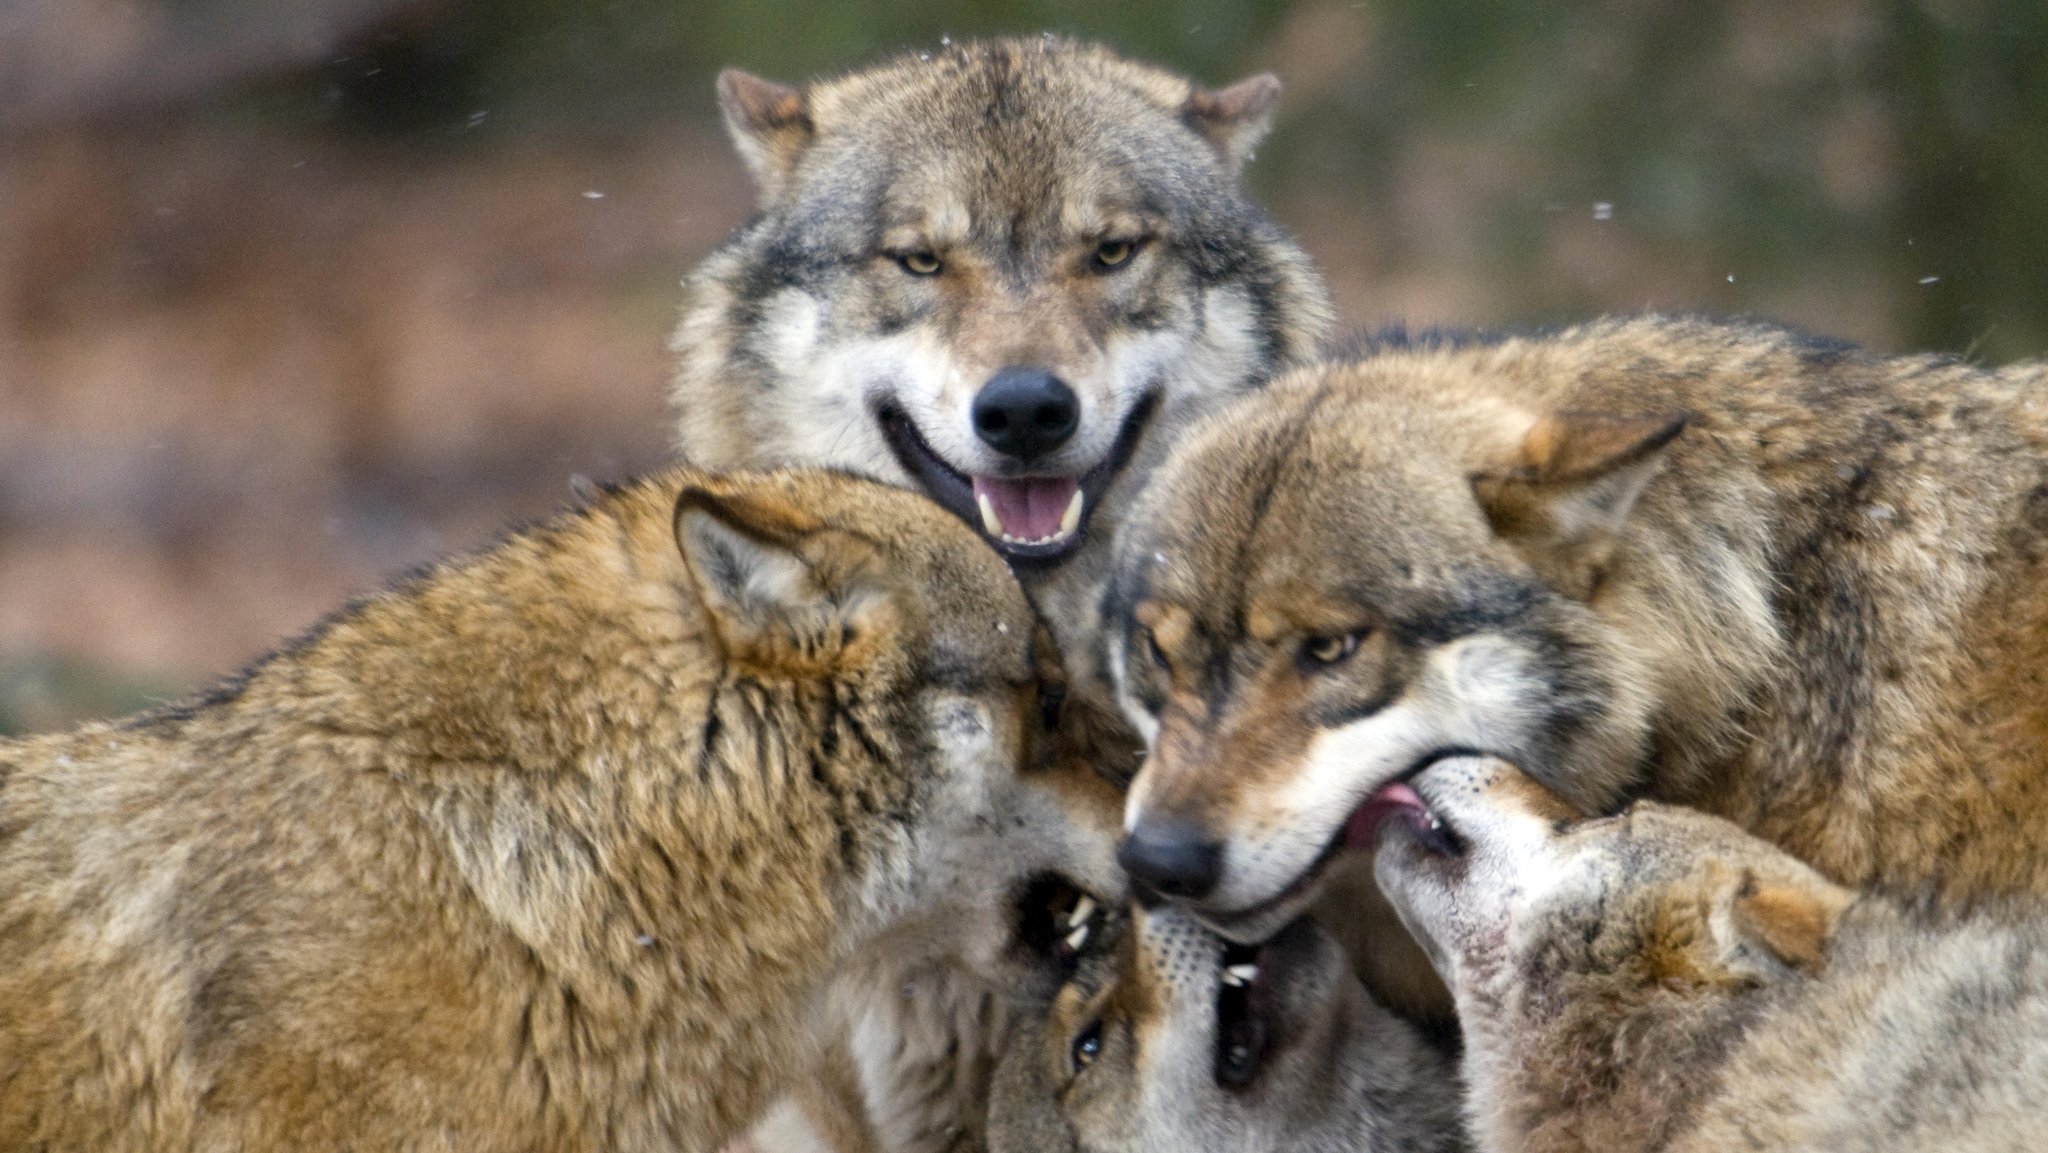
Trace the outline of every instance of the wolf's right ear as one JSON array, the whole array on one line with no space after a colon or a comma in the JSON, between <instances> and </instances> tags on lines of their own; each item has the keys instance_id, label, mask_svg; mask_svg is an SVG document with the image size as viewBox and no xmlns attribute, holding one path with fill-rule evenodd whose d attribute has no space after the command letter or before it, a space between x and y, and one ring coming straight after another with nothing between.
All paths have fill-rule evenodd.
<instances>
[{"instance_id":1,"label":"wolf's right ear","mask_svg":"<svg viewBox=\"0 0 2048 1153\"><path fill-rule=\"evenodd\" d=\"M1196 88L1185 101L1181 110L1182 119L1213 146L1232 175L1240 173L1258 144L1270 130L1281 87L1280 80L1268 73L1262 73L1219 90Z\"/></svg>"},{"instance_id":2,"label":"wolf's right ear","mask_svg":"<svg viewBox=\"0 0 2048 1153\"><path fill-rule=\"evenodd\" d=\"M1747 868L1732 874L1715 899L1709 922L1729 971L1753 980L1772 981L1794 973L1812 976L1825 968L1834 929L1853 898L1852 893L1817 876L1764 880Z\"/></svg>"},{"instance_id":3,"label":"wolf's right ear","mask_svg":"<svg viewBox=\"0 0 2048 1153\"><path fill-rule=\"evenodd\" d=\"M801 508L769 493L715 493L699 488L685 488L676 501L674 529L677 543L709 616L728 652L756 659L790 656L805 660L828 659L838 642L857 634L888 601L886 587L878 580L874 547L853 534L827 527Z\"/></svg>"},{"instance_id":4,"label":"wolf's right ear","mask_svg":"<svg viewBox=\"0 0 2048 1153\"><path fill-rule=\"evenodd\" d=\"M770 81L737 69L725 69L716 80L722 116L729 133L755 181L764 207L779 199L798 160L815 136L806 95L799 89Z\"/></svg>"},{"instance_id":5,"label":"wolf's right ear","mask_svg":"<svg viewBox=\"0 0 2048 1153\"><path fill-rule=\"evenodd\" d=\"M1528 430L1507 466L1471 476L1474 493L1497 533L1522 547L1536 569L1568 595L1586 600L1596 591L1612 553L1614 539L1646 485L1662 465L1667 448L1686 427L1686 417L1620 418L1589 414L1568 413L1542 417Z\"/></svg>"}]
</instances>

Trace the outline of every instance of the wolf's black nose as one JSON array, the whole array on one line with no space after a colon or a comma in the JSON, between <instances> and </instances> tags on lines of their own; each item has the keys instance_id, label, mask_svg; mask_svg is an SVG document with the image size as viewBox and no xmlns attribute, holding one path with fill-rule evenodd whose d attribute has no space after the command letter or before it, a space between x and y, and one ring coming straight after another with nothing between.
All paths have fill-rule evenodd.
<instances>
[{"instance_id":1,"label":"wolf's black nose","mask_svg":"<svg viewBox=\"0 0 2048 1153\"><path fill-rule=\"evenodd\" d=\"M998 452L1028 462L1052 452L1068 441L1079 424L1079 400L1068 386L1044 368L1011 365L998 371L984 386L972 404L972 420L978 437Z\"/></svg>"},{"instance_id":2,"label":"wolf's black nose","mask_svg":"<svg viewBox=\"0 0 2048 1153\"><path fill-rule=\"evenodd\" d=\"M1199 826L1168 819L1140 820L1124 839L1118 850L1118 862L1134 880L1165 896L1200 899L1212 891L1220 879L1223 851L1222 843L1209 839Z\"/></svg>"}]
</instances>

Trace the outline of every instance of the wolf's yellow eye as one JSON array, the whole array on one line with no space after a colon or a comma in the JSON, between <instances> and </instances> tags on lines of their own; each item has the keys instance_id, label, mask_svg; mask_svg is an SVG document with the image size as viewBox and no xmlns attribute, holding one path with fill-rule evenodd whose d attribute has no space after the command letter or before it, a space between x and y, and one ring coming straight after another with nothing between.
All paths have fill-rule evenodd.
<instances>
[{"instance_id":1,"label":"wolf's yellow eye","mask_svg":"<svg viewBox=\"0 0 2048 1153\"><path fill-rule=\"evenodd\" d=\"M915 251L898 256L898 262L905 271L916 276L934 276L942 270L942 263L935 253L928 251Z\"/></svg>"},{"instance_id":2,"label":"wolf's yellow eye","mask_svg":"<svg viewBox=\"0 0 2048 1153\"><path fill-rule=\"evenodd\" d=\"M1089 1067L1100 1054L1102 1044L1100 1021L1092 1023L1076 1037L1071 1049L1071 1060L1076 1072Z\"/></svg>"},{"instance_id":3,"label":"wolf's yellow eye","mask_svg":"<svg viewBox=\"0 0 2048 1153\"><path fill-rule=\"evenodd\" d=\"M1127 240L1110 240L1100 243L1094 255L1094 262L1099 269L1113 269L1124 265L1130 261L1137 248L1136 242Z\"/></svg>"},{"instance_id":4,"label":"wolf's yellow eye","mask_svg":"<svg viewBox=\"0 0 2048 1153\"><path fill-rule=\"evenodd\" d=\"M1304 643L1301 650L1304 663L1313 666L1330 666L1341 662L1352 655L1357 649L1363 634L1355 631L1348 634L1310 637Z\"/></svg>"}]
</instances>

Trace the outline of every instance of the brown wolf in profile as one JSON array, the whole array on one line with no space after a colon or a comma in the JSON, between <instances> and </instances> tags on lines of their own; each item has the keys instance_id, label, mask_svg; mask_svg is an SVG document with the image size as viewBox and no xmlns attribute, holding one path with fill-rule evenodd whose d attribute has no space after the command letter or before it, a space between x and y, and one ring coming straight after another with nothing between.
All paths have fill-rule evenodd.
<instances>
[{"instance_id":1,"label":"brown wolf in profile","mask_svg":"<svg viewBox=\"0 0 2048 1153\"><path fill-rule=\"evenodd\" d=\"M1565 801L1498 759L1452 758L1382 792L1375 810L1394 826L1382 839L1375 864L1382 883L1455 992L1465 1041L1469 1115L1482 1148L1536 1153L1719 1153L1726 1150L2012 1153L2041 1147L2048 1107L2048 920L1977 916L1934 923L1877 897L1860 897L1727 821L1693 810L1643 801L1618 817L1582 821Z\"/></svg>"},{"instance_id":2,"label":"brown wolf in profile","mask_svg":"<svg viewBox=\"0 0 2048 1153\"><path fill-rule=\"evenodd\" d=\"M1154 747L1130 794L1122 859L1132 874L1232 936L1256 941L1309 899L1323 868L1359 837L1358 809L1378 788L1454 751L1502 755L1590 814L1639 794L1703 807L1779 844L1839 882L1951 908L2048 892L2048 365L1989 370L1944 357L1885 357L1761 324L1649 317L1600 321L1539 338L1395 342L1291 377L1217 415L1157 477L1119 539L1113 654L1127 711Z\"/></svg>"},{"instance_id":3,"label":"brown wolf in profile","mask_svg":"<svg viewBox=\"0 0 2048 1153\"><path fill-rule=\"evenodd\" d=\"M1110 535L1145 474L1200 414L1311 357L1331 318L1324 290L1303 253L1246 198L1240 173L1270 126L1279 82L1262 75L1214 91L1095 46L1047 37L966 43L892 60L797 89L731 70L718 80L724 120L759 189L759 213L693 274L674 346L681 360L673 391L685 458L715 468L807 463L845 467L925 492L972 526L1014 565L1053 629L1074 682L1068 724L1099 768L1121 781L1136 767L1140 743L1118 717L1098 662L1098 610ZM996 1032L960 1036L948 1022L977 1020L992 991L950 965L904 958L905 973L876 976L882 988L914 987L913 999L855 992L864 1033L834 1047L889 1054L890 1069L848 1058L814 1079L840 1101L862 1099L904 1123L821 1119L820 1127L862 1131L826 1143L848 1153L870 1145L900 1153L935 1153L973 1142L983 1104L971 1052L988 1058L1000 1047ZM772 1144L792 1150L823 1138L788 1132Z\"/></svg>"},{"instance_id":4,"label":"brown wolf in profile","mask_svg":"<svg viewBox=\"0 0 2048 1153\"><path fill-rule=\"evenodd\" d=\"M1043 765L1057 669L1050 640L1000 558L944 511L901 489L823 472L720 477L680 472L602 494L588 507L355 604L245 673L189 703L123 722L0 744L0 1148L12 1150L711 1150L751 1119L806 1052L814 1001L835 967L880 934L953 933L989 973L1034 979L1014 952L1022 896L1045 872L1109 862L1111 839L1067 812L1095 794Z\"/></svg>"},{"instance_id":5,"label":"brown wolf in profile","mask_svg":"<svg viewBox=\"0 0 2048 1153\"><path fill-rule=\"evenodd\" d=\"M1340 944L1311 919L1301 919L1259 947L1232 947L1175 907L1162 904L1132 911L1130 928L1114 953L1089 955L1042 1015L1026 1015L994 1074L988 1123L989 1153L1171 1153L1215 1149L1254 1153L1454 1153L1465 1148L1458 1075L1446 1054L1366 994Z\"/></svg>"}]
</instances>

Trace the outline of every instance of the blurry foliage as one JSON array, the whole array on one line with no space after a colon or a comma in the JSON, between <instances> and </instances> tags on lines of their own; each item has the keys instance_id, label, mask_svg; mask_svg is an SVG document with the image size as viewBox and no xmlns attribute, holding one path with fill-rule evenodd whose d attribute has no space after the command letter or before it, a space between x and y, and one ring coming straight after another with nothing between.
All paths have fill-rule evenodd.
<instances>
[{"instance_id":1,"label":"blurry foliage","mask_svg":"<svg viewBox=\"0 0 2048 1153\"><path fill-rule=\"evenodd\" d=\"M491 9L491 28L480 49L491 58L492 83L505 93L543 90L608 112L675 101L685 107L709 107L710 94L702 79L725 64L795 81L844 71L879 55L936 48L941 39L1052 32L1097 38L1204 75L1229 71L1283 17L1288 5L1206 0L1120 5L1061 0L887 0L803 0L777 4L615 0L586 4L552 0L502 0Z\"/></svg>"},{"instance_id":2,"label":"blurry foliage","mask_svg":"<svg viewBox=\"0 0 2048 1153\"><path fill-rule=\"evenodd\" d=\"M1814 266L1834 262L1843 277L1891 276L1916 290L1900 293L1899 346L1971 351L1997 361L2048 349L2048 279L2036 267L2048 241L2048 8L2037 0L1675 0L1587 3L1574 0L1392 0L1239 4L1218 0L1118 6L1062 0L733 2L502 0L492 5L428 5L403 27L385 28L324 72L319 89L340 120L380 127L472 127L486 119L493 134L553 129L603 137L708 114L711 73L727 63L790 81L833 73L886 53L936 48L940 38L1045 31L1096 38L1219 84L1256 69L1276 69L1293 84L1278 134L1252 180L1284 216L1295 188L1340 179L1354 189L1361 222L1396 220L1397 179L1416 147L1451 142L1494 157L1507 179L1460 195L1486 198L1483 232L1379 237L1394 260L1478 262L1515 289L1518 319L1555 321L1614 306L1592 285L1543 275L1551 218L1602 203L1674 268L1698 266L1694 299L1627 304L1743 311L1754 298L1725 277L1815 279ZM1335 67L1309 60L1310 83L1294 84L1307 56L1349 52Z\"/></svg>"},{"instance_id":3,"label":"blurry foliage","mask_svg":"<svg viewBox=\"0 0 2048 1153\"><path fill-rule=\"evenodd\" d=\"M0 3L0 194L44 187L39 233L1 237L0 318L63 346L35 364L65 366L87 411L101 358L111 379L156 337L185 356L136 360L188 391L213 378L212 346L300 349L268 404L284 413L301 375L298 453L316 459L292 478L342 495L293 507L287 522L366 526L331 535L372 556L424 547L345 499L368 488L417 516L421 490L504 493L571 456L559 414L597 408L580 373L631 377L644 356L653 399L677 276L747 208L737 166L715 148L712 76L727 64L793 83L954 39L1047 31L1098 40L1217 85L1268 69L1287 83L1277 131L1249 172L1257 196L1303 235L1351 320L1527 326L1640 308L1768 313L1891 348L1961 351L1995 363L2048 352L2048 4L2037 0L1186 0L1136 6L1065 0L494 0L10 0ZM164 473L115 436L91 454L15 448L0 470L0 546L92 536L92 510L133 489L150 524L159 488L235 541L228 499L270 513L228 438L219 469ZM52 658L0 656L0 734L144 705L152 689ZM132 620L208 609L188 571L197 557L229 571L262 554L194 536ZM536 402L438 406L452 372L494 379L499 357ZM504 428L452 428L386 413L496 412ZM342 428L340 480L319 471L318 424ZM130 433L202 459L204 447L136 419ZM304 536L273 547L321 573ZM249 451L247 462L285 474L293 461ZM608 444L618 429L593 419L581 434ZM250 302L282 293L282 321ZM56 370L17 392L65 386ZM238 275L264 290L235 296Z\"/></svg>"},{"instance_id":4,"label":"blurry foliage","mask_svg":"<svg viewBox=\"0 0 2048 1153\"><path fill-rule=\"evenodd\" d=\"M145 681L112 675L90 666L49 655L19 655L0 660L0 737L63 729L90 719L131 713L167 700L177 688L169 682Z\"/></svg>"},{"instance_id":5,"label":"blurry foliage","mask_svg":"<svg viewBox=\"0 0 2048 1153\"><path fill-rule=\"evenodd\" d=\"M1362 173L1365 199L1385 203L1384 164L1418 139L1468 140L1512 166L1515 178L1495 204L1488 235L1460 238L1451 248L1478 252L1520 290L1529 315L1563 319L1616 304L1533 277L1541 215L1604 203L1675 262L1694 254L1744 278L1837 263L1846 278L1882 265L1918 288L1899 323L1901 347L1977 351L1995 362L2048 350L2048 279L2038 269L2048 241L2048 5L2035 1L1746 3L1385 0L1372 4L1373 58L1338 91L1291 116L1281 145L1293 156L1341 147L1336 163ZM1260 179L1285 186L1290 175L1267 168ZM1443 237L1401 238L1424 251Z\"/></svg>"}]
</instances>

